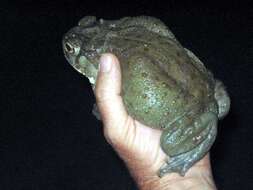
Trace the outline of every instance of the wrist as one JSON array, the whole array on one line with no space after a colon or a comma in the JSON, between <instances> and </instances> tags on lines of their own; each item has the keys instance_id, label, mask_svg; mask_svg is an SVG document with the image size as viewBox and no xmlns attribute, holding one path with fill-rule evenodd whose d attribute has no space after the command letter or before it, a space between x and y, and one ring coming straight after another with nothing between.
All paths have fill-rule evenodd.
<instances>
[{"instance_id":1,"label":"wrist","mask_svg":"<svg viewBox=\"0 0 253 190\"><path fill-rule=\"evenodd\" d=\"M188 176L182 177L175 173L170 174L166 175L161 178L156 175L150 175L146 174L141 176L140 175L136 176L137 175L133 176L139 188L139 190L172 190L170 189L177 190L217 190L216 185L215 187L214 181L211 174L204 174L193 176L192 175Z\"/></svg>"}]
</instances>

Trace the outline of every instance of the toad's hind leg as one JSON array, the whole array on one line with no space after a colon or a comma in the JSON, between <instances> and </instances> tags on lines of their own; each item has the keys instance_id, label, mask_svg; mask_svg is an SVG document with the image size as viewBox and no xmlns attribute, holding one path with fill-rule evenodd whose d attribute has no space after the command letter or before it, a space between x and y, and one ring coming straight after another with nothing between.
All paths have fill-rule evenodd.
<instances>
[{"instance_id":1,"label":"toad's hind leg","mask_svg":"<svg viewBox=\"0 0 253 190\"><path fill-rule=\"evenodd\" d=\"M213 113L208 112L210 113L204 113L201 117L198 122L201 122L201 126L205 128L204 130L204 134L208 134L204 137L204 139L201 143L197 145L192 149L188 151L170 156L170 157L166 162L160 169L158 173L160 177L164 176L165 174L174 172L178 173L182 176L184 176L188 169L192 167L195 163L204 157L211 147L213 143L215 140L217 132L217 116ZM198 138L197 134L193 139L194 139ZM168 139L164 139L165 141L167 140L168 142ZM172 136L174 135L169 135Z\"/></svg>"}]
</instances>

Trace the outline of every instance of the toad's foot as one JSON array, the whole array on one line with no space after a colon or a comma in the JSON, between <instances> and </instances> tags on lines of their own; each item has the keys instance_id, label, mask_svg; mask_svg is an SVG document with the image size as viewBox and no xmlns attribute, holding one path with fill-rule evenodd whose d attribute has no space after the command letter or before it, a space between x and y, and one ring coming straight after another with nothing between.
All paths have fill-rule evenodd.
<instances>
[{"instance_id":1,"label":"toad's foot","mask_svg":"<svg viewBox=\"0 0 253 190\"><path fill-rule=\"evenodd\" d=\"M98 108L96 104L94 104L93 107L92 113L96 118L97 120L101 120L101 116L99 112Z\"/></svg>"}]
</instances>

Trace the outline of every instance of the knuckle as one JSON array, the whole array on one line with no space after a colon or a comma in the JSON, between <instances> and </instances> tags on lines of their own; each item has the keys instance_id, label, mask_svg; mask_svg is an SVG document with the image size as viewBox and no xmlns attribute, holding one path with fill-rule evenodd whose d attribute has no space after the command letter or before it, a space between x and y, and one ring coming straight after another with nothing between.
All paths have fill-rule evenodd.
<instances>
[{"instance_id":1,"label":"knuckle","mask_svg":"<svg viewBox=\"0 0 253 190\"><path fill-rule=\"evenodd\" d=\"M99 88L101 89L96 89L95 91L95 95L98 100L101 100L108 99L106 98L110 96L110 93L107 89L103 88Z\"/></svg>"}]
</instances>

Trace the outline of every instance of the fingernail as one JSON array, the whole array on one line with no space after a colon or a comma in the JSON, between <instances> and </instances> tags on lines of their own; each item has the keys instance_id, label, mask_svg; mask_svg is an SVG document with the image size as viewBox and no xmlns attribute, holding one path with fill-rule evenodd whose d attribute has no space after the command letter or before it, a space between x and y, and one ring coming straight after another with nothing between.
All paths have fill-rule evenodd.
<instances>
[{"instance_id":1,"label":"fingernail","mask_svg":"<svg viewBox=\"0 0 253 190\"><path fill-rule=\"evenodd\" d=\"M103 54L100 58L99 70L102 72L109 72L111 69L112 64L112 60L110 56L111 55L105 54Z\"/></svg>"}]
</instances>

